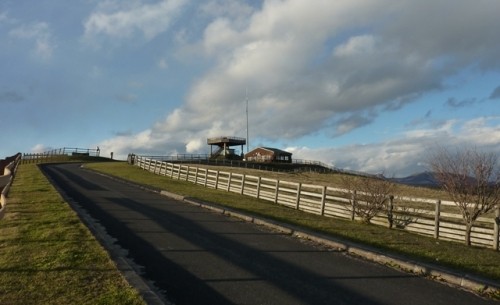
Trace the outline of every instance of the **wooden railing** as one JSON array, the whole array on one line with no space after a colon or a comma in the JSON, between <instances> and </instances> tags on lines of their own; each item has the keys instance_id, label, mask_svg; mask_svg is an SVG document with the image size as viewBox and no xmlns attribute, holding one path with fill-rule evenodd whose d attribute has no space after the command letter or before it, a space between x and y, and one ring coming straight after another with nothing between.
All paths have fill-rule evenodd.
<instances>
[{"instance_id":1,"label":"wooden railing","mask_svg":"<svg viewBox=\"0 0 500 305\"><path fill-rule=\"evenodd\" d=\"M99 148L94 149L84 148L75 148L65 147L63 148L55 149L40 153L24 153L22 156L22 163L39 163L43 162L54 161L58 159L69 156L91 156L98 157L100 156L100 152Z\"/></svg>"},{"instance_id":2,"label":"wooden railing","mask_svg":"<svg viewBox=\"0 0 500 305\"><path fill-rule=\"evenodd\" d=\"M0 198L0 220L4 217L5 212L7 203L7 197L19 163L21 159L21 153L14 155L14 160L9 163L4 169L4 174L0 178L0 187L1 191Z\"/></svg>"},{"instance_id":3,"label":"wooden railing","mask_svg":"<svg viewBox=\"0 0 500 305\"><path fill-rule=\"evenodd\" d=\"M237 193L265 200L291 208L328 217L337 217L347 219L356 219L351 204L351 192L345 189L328 186L316 185L285 181L255 176L215 170L168 162L134 155L133 163L139 167L150 172L175 179L187 181L206 187ZM465 225L461 223L462 218L454 202L436 199L418 198L394 195L390 197L391 202L386 213L379 215L372 219L372 223L380 225L393 227L424 235L433 236L433 238L463 242L465 233ZM471 237L472 244L480 246L491 247L498 251L499 237L498 221L499 208L496 209L496 218L492 214L479 218L472 230Z\"/></svg>"},{"instance_id":4,"label":"wooden railing","mask_svg":"<svg viewBox=\"0 0 500 305\"><path fill-rule=\"evenodd\" d=\"M279 167L274 166L270 163L258 162L253 162L228 159L216 159L218 158L210 159L210 154L175 154L177 155L159 156L153 155L141 156L146 158L176 163L204 164L208 165L237 167L278 172L293 172L302 171L326 173L327 172L343 172L353 174L357 174L357 172L338 169L319 161L296 159L293 160L291 164L287 163L281 163ZM366 176L370 175L364 174Z\"/></svg>"}]
</instances>

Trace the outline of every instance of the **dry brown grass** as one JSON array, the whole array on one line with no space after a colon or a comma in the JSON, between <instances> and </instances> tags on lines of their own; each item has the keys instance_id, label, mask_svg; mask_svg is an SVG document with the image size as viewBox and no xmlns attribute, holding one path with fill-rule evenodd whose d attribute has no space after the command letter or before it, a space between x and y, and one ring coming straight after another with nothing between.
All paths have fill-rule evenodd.
<instances>
[{"instance_id":1,"label":"dry brown grass","mask_svg":"<svg viewBox=\"0 0 500 305\"><path fill-rule=\"evenodd\" d=\"M306 172L297 172L291 173L281 172L265 171L261 170L236 167L220 166L214 166L198 164L183 164L193 167L204 168L212 170L229 172L248 175L258 176L272 179L276 179L293 182L297 182L318 185L323 185L333 187L342 187L343 181L346 174L340 173L328 173ZM449 200L448 195L440 189L425 187L417 187L400 184L397 184L395 195L434 199Z\"/></svg>"}]
</instances>

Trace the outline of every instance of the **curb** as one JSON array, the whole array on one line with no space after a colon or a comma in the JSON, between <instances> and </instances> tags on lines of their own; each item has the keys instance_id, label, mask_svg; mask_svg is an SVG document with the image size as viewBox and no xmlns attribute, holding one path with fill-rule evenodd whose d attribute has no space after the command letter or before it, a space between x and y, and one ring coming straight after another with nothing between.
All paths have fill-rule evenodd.
<instances>
[{"instance_id":1,"label":"curb","mask_svg":"<svg viewBox=\"0 0 500 305\"><path fill-rule=\"evenodd\" d=\"M356 256L406 272L411 273L454 286L470 291L474 293L487 294L500 291L500 282L491 280L477 276L457 272L444 267L416 261L394 254L390 254L384 253L377 249L372 247L311 231L295 226L234 210L230 208L184 196L170 192L134 183L125 179L105 174L101 172L93 171L99 174L140 188L144 190L154 192L164 196L203 208L211 210L211 211L267 227L298 238L305 239L346 252L351 255Z\"/></svg>"},{"instance_id":2,"label":"curb","mask_svg":"<svg viewBox=\"0 0 500 305\"><path fill-rule=\"evenodd\" d=\"M136 289L147 305L172 305L168 301L164 300L159 291L154 287L154 283L147 283L141 275L140 267L135 264L132 260L128 258L128 251L122 248L115 243L115 239L108 234L105 228L101 225L82 208L80 204L68 198L68 202L79 216L84 223L101 244L108 252L115 263L119 271L130 285Z\"/></svg>"},{"instance_id":3,"label":"curb","mask_svg":"<svg viewBox=\"0 0 500 305\"><path fill-rule=\"evenodd\" d=\"M405 272L411 273L445 283L468 290L475 293L487 294L500 291L500 283L495 281L471 275L450 270L443 267L411 260L399 255L383 253L379 250L372 247L310 231L299 227L260 217L251 215L225 207L183 196L162 190L161 195L222 214L276 230L294 237L311 241L346 252L347 254L363 258L367 260L392 267Z\"/></svg>"},{"instance_id":4,"label":"curb","mask_svg":"<svg viewBox=\"0 0 500 305\"><path fill-rule=\"evenodd\" d=\"M70 197L52 181L52 180L43 170L41 171L58 192L75 212L83 223L106 251L114 262L118 270L129 284L136 289L146 304L151 305L174 305L165 299L160 291L155 287L154 283L146 281L141 275L140 267L131 260L128 256L128 252L115 243L115 239L109 235L104 227L100 224L78 203ZM146 190L156 192L153 190L144 188ZM103 175L111 178L111 176Z\"/></svg>"}]
</instances>

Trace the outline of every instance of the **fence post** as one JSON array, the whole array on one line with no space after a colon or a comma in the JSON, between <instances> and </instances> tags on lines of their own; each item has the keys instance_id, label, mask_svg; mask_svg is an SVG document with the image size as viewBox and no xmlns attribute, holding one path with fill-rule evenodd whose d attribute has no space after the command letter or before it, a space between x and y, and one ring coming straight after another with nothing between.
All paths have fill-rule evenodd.
<instances>
[{"instance_id":1,"label":"fence post","mask_svg":"<svg viewBox=\"0 0 500 305\"><path fill-rule=\"evenodd\" d=\"M180 163L178 166L177 180L180 180L181 173L182 169L182 165Z\"/></svg>"},{"instance_id":2,"label":"fence post","mask_svg":"<svg viewBox=\"0 0 500 305\"><path fill-rule=\"evenodd\" d=\"M208 177L208 169L204 169L205 174L204 175L204 187L207 187Z\"/></svg>"},{"instance_id":3,"label":"fence post","mask_svg":"<svg viewBox=\"0 0 500 305\"><path fill-rule=\"evenodd\" d=\"M389 226L390 229L394 228L393 227L393 208L394 208L393 204L394 196L392 195L388 196L389 202L387 214Z\"/></svg>"},{"instance_id":4,"label":"fence post","mask_svg":"<svg viewBox=\"0 0 500 305\"><path fill-rule=\"evenodd\" d=\"M190 168L191 167L187 166L186 178L185 181L189 181L189 176Z\"/></svg>"},{"instance_id":5,"label":"fence post","mask_svg":"<svg viewBox=\"0 0 500 305\"><path fill-rule=\"evenodd\" d=\"M247 175L243 174L241 182L241 185L240 194L242 194L243 196L244 192L244 188L245 184L246 176Z\"/></svg>"},{"instance_id":6,"label":"fence post","mask_svg":"<svg viewBox=\"0 0 500 305\"><path fill-rule=\"evenodd\" d=\"M195 179L194 183L197 184L198 180L198 167L196 167L195 170Z\"/></svg>"},{"instance_id":7,"label":"fence post","mask_svg":"<svg viewBox=\"0 0 500 305\"><path fill-rule=\"evenodd\" d=\"M495 250L499 250L499 238L500 214L500 206L497 206L496 210L495 211L494 225L493 242L493 249Z\"/></svg>"},{"instance_id":8,"label":"fence post","mask_svg":"<svg viewBox=\"0 0 500 305\"><path fill-rule=\"evenodd\" d=\"M216 171L215 184L215 189L218 189L219 172L220 171Z\"/></svg>"},{"instance_id":9,"label":"fence post","mask_svg":"<svg viewBox=\"0 0 500 305\"><path fill-rule=\"evenodd\" d=\"M278 202L279 185L280 182L277 178L276 183L274 203L277 204Z\"/></svg>"},{"instance_id":10,"label":"fence post","mask_svg":"<svg viewBox=\"0 0 500 305\"><path fill-rule=\"evenodd\" d=\"M297 189L296 204L296 209L299 210L300 206L300 199L301 189L302 183L298 183Z\"/></svg>"},{"instance_id":11,"label":"fence post","mask_svg":"<svg viewBox=\"0 0 500 305\"><path fill-rule=\"evenodd\" d=\"M324 214L325 209L326 195L326 191L327 187L325 186L322 187L322 191L321 208L321 214L319 215L323 216Z\"/></svg>"},{"instance_id":12,"label":"fence post","mask_svg":"<svg viewBox=\"0 0 500 305\"><path fill-rule=\"evenodd\" d=\"M435 209L435 219L434 238L438 239L439 237L440 218L441 202L442 201L438 199L436 202Z\"/></svg>"},{"instance_id":13,"label":"fence post","mask_svg":"<svg viewBox=\"0 0 500 305\"><path fill-rule=\"evenodd\" d=\"M232 172L229 172L227 187L227 190L225 190L229 192L230 190L231 183L232 177Z\"/></svg>"},{"instance_id":14,"label":"fence post","mask_svg":"<svg viewBox=\"0 0 500 305\"><path fill-rule=\"evenodd\" d=\"M260 191L261 177L259 176L257 180L257 187L256 194L256 198L259 198L260 196Z\"/></svg>"},{"instance_id":15,"label":"fence post","mask_svg":"<svg viewBox=\"0 0 500 305\"><path fill-rule=\"evenodd\" d=\"M356 199L357 190L353 190L351 196L351 220L352 222L355 218Z\"/></svg>"}]
</instances>

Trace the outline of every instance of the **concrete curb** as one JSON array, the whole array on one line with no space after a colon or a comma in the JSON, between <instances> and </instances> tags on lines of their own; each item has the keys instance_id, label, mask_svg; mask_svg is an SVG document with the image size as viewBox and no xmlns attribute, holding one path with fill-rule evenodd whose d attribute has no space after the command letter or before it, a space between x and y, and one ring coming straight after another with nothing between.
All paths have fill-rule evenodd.
<instances>
[{"instance_id":1,"label":"concrete curb","mask_svg":"<svg viewBox=\"0 0 500 305\"><path fill-rule=\"evenodd\" d=\"M267 227L295 237L308 240L343 251L351 255L359 257L398 269L402 271L422 276L468 290L475 293L492 293L500 290L500 283L495 281L447 269L443 267L416 261L398 255L382 253L381 251L372 247L341 239L306 230L302 228L272 220L247 214L214 204L200 201L192 198L186 197L166 191L161 191L160 194L165 196L207 209L211 211Z\"/></svg>"},{"instance_id":2,"label":"concrete curb","mask_svg":"<svg viewBox=\"0 0 500 305\"><path fill-rule=\"evenodd\" d=\"M68 200L68 202L77 213L81 219L101 244L108 252L117 266L117 268L129 284L137 290L147 305L172 305L164 299L154 286L154 283L149 283L145 281L141 275L140 267L128 258L128 251L122 248L115 243L115 239L110 236L104 227L97 222L77 203L72 200Z\"/></svg>"},{"instance_id":3,"label":"concrete curb","mask_svg":"<svg viewBox=\"0 0 500 305\"><path fill-rule=\"evenodd\" d=\"M128 283L137 290L147 305L174 305L166 300L165 300L161 292L155 287L154 283L146 281L140 274L142 273L140 269L141 267L134 263L128 256L128 251L116 244L116 240L109 235L104 227L100 224L79 204L71 198L51 180L49 176L42 171L45 176L61 195L64 199L76 213L81 220L111 257L119 271ZM103 175L112 178L111 176ZM150 189L145 190L152 191Z\"/></svg>"},{"instance_id":4,"label":"concrete curb","mask_svg":"<svg viewBox=\"0 0 500 305\"><path fill-rule=\"evenodd\" d=\"M322 234L306 230L302 228L257 216L251 215L212 203L205 202L166 191L167 190L160 190L136 184L128 180L93 171L104 176L133 185L145 190L157 193L170 198L181 201L210 210L214 212L237 218L273 229L295 237L305 239L330 247L343 251L351 255L361 257L368 260L395 268L405 272L411 273L468 290L475 293L487 294L500 291L500 282L495 281L464 273L460 273L443 267L416 261L394 254L383 253L379 250L372 247Z\"/></svg>"}]
</instances>

